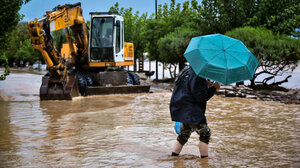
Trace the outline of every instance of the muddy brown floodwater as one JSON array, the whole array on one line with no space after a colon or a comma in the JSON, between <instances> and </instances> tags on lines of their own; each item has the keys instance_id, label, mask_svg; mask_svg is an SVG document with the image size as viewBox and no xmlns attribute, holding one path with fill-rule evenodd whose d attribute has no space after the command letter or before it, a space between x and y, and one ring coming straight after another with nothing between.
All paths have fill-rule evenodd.
<instances>
[{"instance_id":1,"label":"muddy brown floodwater","mask_svg":"<svg viewBox=\"0 0 300 168\"><path fill-rule=\"evenodd\" d=\"M41 79L41 75L14 72L4 81L0 81L0 167L151 167L259 167L300 167L300 105L288 105L275 102L265 102L257 100L215 96L208 102L207 113L208 123L212 130L212 136L209 150L210 158L200 159L197 145L198 141L197 134L193 133L189 141L184 148L180 157L170 157L171 149L176 137L173 127L174 123L170 119L169 108L170 92L164 91L158 93L113 95L82 97L76 98L72 101L39 101L38 92Z\"/></svg>"}]
</instances>

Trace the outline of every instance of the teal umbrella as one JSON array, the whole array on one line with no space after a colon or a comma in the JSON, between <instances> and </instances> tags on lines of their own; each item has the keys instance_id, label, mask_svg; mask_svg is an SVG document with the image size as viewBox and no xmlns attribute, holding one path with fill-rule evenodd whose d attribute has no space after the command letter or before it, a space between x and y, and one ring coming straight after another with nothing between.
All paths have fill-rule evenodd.
<instances>
[{"instance_id":1,"label":"teal umbrella","mask_svg":"<svg viewBox=\"0 0 300 168\"><path fill-rule=\"evenodd\" d=\"M202 36L192 38L184 54L185 57L190 64L192 68L198 76L218 82L226 85L229 84L246 80L252 79L256 69L258 65L258 61L256 58L247 48L240 40L237 40L224 35L218 34L214 34L210 35Z\"/></svg>"}]
</instances>

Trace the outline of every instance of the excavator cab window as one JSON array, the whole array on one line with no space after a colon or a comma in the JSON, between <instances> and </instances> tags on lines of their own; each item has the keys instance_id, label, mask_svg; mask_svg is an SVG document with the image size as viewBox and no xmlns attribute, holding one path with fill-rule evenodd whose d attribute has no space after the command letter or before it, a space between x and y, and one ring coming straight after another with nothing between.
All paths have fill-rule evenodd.
<instances>
[{"instance_id":1,"label":"excavator cab window","mask_svg":"<svg viewBox=\"0 0 300 168\"><path fill-rule=\"evenodd\" d=\"M91 28L91 37L90 41L91 45L90 50L90 55L91 61L100 62L113 62L114 57L113 54L113 37L114 19L111 17L106 17L108 18L102 17L95 17L92 19Z\"/></svg>"},{"instance_id":2,"label":"excavator cab window","mask_svg":"<svg viewBox=\"0 0 300 168\"><path fill-rule=\"evenodd\" d=\"M120 30L121 32L120 27L120 21L118 21L120 20L116 21L116 53L119 53L121 49L120 50L121 37Z\"/></svg>"}]
</instances>

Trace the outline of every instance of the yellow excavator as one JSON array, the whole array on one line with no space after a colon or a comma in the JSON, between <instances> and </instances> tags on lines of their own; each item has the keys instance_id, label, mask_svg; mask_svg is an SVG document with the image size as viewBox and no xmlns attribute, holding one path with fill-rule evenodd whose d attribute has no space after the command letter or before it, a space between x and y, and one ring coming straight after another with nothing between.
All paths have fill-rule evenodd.
<instances>
[{"instance_id":1,"label":"yellow excavator","mask_svg":"<svg viewBox=\"0 0 300 168\"><path fill-rule=\"evenodd\" d=\"M41 52L47 65L48 74L43 77L40 89L40 100L70 100L74 97L80 94L83 96L90 95L123 93L134 93L149 92L150 85L140 85L139 76L133 72L126 71L124 67L134 65L134 47L133 43L128 43L124 42L124 22L123 17L114 13L104 12L90 12L91 18L90 28L88 29L82 14L81 3L72 4L58 5L51 11L47 11L45 15L41 18L28 22L28 27L29 33L33 47ZM56 48L51 33L65 28L67 43L63 45L60 54Z\"/></svg>"}]
</instances>

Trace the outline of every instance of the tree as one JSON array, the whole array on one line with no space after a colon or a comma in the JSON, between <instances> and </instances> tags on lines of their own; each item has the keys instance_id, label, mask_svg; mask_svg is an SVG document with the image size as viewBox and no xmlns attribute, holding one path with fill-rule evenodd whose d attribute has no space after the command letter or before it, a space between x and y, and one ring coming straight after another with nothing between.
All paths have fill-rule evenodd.
<instances>
[{"instance_id":1,"label":"tree","mask_svg":"<svg viewBox=\"0 0 300 168\"><path fill-rule=\"evenodd\" d=\"M5 55L5 53L2 55L0 55L0 63L2 64L3 63L5 68L4 72L5 73L0 75L0 80L5 80L7 75L9 75L10 71L8 64L8 61Z\"/></svg>"},{"instance_id":2,"label":"tree","mask_svg":"<svg viewBox=\"0 0 300 168\"><path fill-rule=\"evenodd\" d=\"M281 33L282 34L292 35L299 38L299 33L300 32L295 29L299 28L300 18L300 4L299 0L261 0L256 2L254 8L253 6L254 12L254 13L253 17L249 17L248 22L244 24L246 25L253 26L262 26L272 30L272 31Z\"/></svg>"},{"instance_id":3,"label":"tree","mask_svg":"<svg viewBox=\"0 0 300 168\"><path fill-rule=\"evenodd\" d=\"M168 34L162 38L159 39L158 44L158 48L160 60L163 62L173 65L174 68L178 64L179 64L179 68L180 70L184 68L186 60L183 55L192 37L196 35L198 33L189 28L183 27L177 27L175 31ZM176 77L175 71L176 73L176 67L172 73L170 67L169 69L171 75L171 79Z\"/></svg>"},{"instance_id":4,"label":"tree","mask_svg":"<svg viewBox=\"0 0 300 168\"><path fill-rule=\"evenodd\" d=\"M293 57L293 53L298 51L292 47L292 40L285 35L279 35L285 33L299 38L299 29L297 30L299 23L299 4L298 0L285 0L281 1L273 0L202 0L202 4L198 4L197 0L188 0L183 3L177 3L173 0L168 4L158 5L157 17L153 14L148 17L143 17L144 26L140 29L135 28L137 22L138 14L134 16L131 9L119 8L118 4L110 9L118 11L124 16L127 29L125 35L131 40L138 39L140 40L133 42L138 45L141 44L146 45L146 49L149 53L150 59L172 64L179 63L183 66L183 55L186 45L183 41L195 36L217 33L223 34L234 29L249 25L258 27L261 26L272 30L275 34L269 32L270 37L266 37L263 42L256 38L258 44L262 44L267 45L267 40L276 39L284 42L277 45L273 42L269 44L268 52L278 52L278 56L286 58L285 60L275 59L277 57L273 53L268 57L264 56L261 60L271 63L277 66L283 64L284 69L291 65L291 69L295 66ZM135 53L144 53L145 47L136 47ZM252 37L243 37L248 40ZM261 52L266 56L267 52ZM282 46L289 46L286 49ZM143 43L139 42L144 39ZM280 69L280 73L284 72Z\"/></svg>"},{"instance_id":5,"label":"tree","mask_svg":"<svg viewBox=\"0 0 300 168\"><path fill-rule=\"evenodd\" d=\"M229 36L241 40L259 60L259 71L256 72L252 81L251 79L251 86L255 88L255 80L259 75L266 74L270 75L261 82L265 86L269 85L270 86L275 87L282 83L287 81L290 76L288 76L285 80L274 83L270 83L271 79L274 79L275 76L281 75L285 72L292 71L296 68L300 59L300 40L292 38L284 34L274 33L270 30L260 27L255 28L253 27L245 27L241 28L238 28L225 34Z\"/></svg>"},{"instance_id":6,"label":"tree","mask_svg":"<svg viewBox=\"0 0 300 168\"><path fill-rule=\"evenodd\" d=\"M192 35L198 35L202 33L194 27L196 18L198 18L198 5L196 0L192 0L192 8L189 7L190 5L189 1L184 2L182 6L179 2L176 4L175 0L172 0L170 4L159 5L158 9L158 13L155 19L153 14L147 21L146 26L145 38L148 42L147 48L150 54L150 58L156 60L166 63L174 64L179 64L180 71L184 66L185 60L183 56L184 51L188 43L187 43Z\"/></svg>"},{"instance_id":7,"label":"tree","mask_svg":"<svg viewBox=\"0 0 300 168\"><path fill-rule=\"evenodd\" d=\"M31 64L38 60L43 60L41 53L33 48L28 34L27 22L20 22L12 32L9 38L8 45L7 50L6 48L5 54L8 59L9 64L11 65L16 62L19 66L21 61L25 63L25 62L29 62Z\"/></svg>"},{"instance_id":8,"label":"tree","mask_svg":"<svg viewBox=\"0 0 300 168\"><path fill-rule=\"evenodd\" d=\"M199 25L201 26L199 26L205 34L208 34L219 33L223 34L235 28L243 26L244 23L247 22L248 18L253 17L255 4L256 0L203 0L202 3L202 8L201 17L202 19Z\"/></svg>"},{"instance_id":9,"label":"tree","mask_svg":"<svg viewBox=\"0 0 300 168\"><path fill-rule=\"evenodd\" d=\"M282 34L292 35L299 38L299 31L296 29L299 28L300 16L300 4L298 0L233 0L203 0L200 10L201 10L201 17L198 18L199 22L198 23L200 29L206 34L219 33L223 34L235 28L246 26L262 26L272 30L272 31L281 33Z\"/></svg>"},{"instance_id":10,"label":"tree","mask_svg":"<svg viewBox=\"0 0 300 168\"><path fill-rule=\"evenodd\" d=\"M21 61L25 63L26 62L27 62L32 65L35 62L42 59L40 52L34 49L31 44L31 40L29 38L25 40L24 41L23 43L22 41L20 47L14 56L15 60L16 61L20 63Z\"/></svg>"},{"instance_id":11,"label":"tree","mask_svg":"<svg viewBox=\"0 0 300 168\"><path fill-rule=\"evenodd\" d=\"M13 31L12 31L8 41L8 46L5 52L6 56L8 59L9 64L12 65L16 58L15 56L18 51L25 40L29 39L27 24L27 22L20 22Z\"/></svg>"},{"instance_id":12,"label":"tree","mask_svg":"<svg viewBox=\"0 0 300 168\"><path fill-rule=\"evenodd\" d=\"M14 29L21 17L18 12L20 9L20 8L23 3L26 3L30 0L2 0L0 3L0 14L1 12L0 19L0 57L4 59L1 60L7 60L4 52L5 52L8 46L8 42L10 35L10 34ZM5 61L5 67L8 68L9 68L7 63L9 62ZM7 69L6 68L5 72L9 73L9 70ZM1 78L4 79L6 78Z\"/></svg>"},{"instance_id":13,"label":"tree","mask_svg":"<svg viewBox=\"0 0 300 168\"><path fill-rule=\"evenodd\" d=\"M159 62L159 51L157 50L158 46L157 48L158 39L159 40L161 36L161 32L160 28L162 27L160 22L156 20L152 17L153 18L147 19L145 33L145 40L147 41L147 45L146 48L149 53L149 58L152 60L158 60Z\"/></svg>"}]
</instances>

